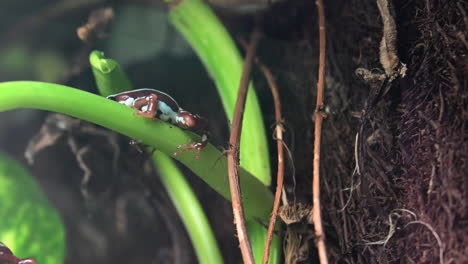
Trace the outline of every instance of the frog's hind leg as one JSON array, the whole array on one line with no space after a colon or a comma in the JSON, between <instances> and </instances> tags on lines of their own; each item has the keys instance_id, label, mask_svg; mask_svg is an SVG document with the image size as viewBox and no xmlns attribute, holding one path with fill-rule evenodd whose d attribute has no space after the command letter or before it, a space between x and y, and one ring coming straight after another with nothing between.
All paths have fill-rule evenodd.
<instances>
[{"instance_id":1,"label":"frog's hind leg","mask_svg":"<svg viewBox=\"0 0 468 264\"><path fill-rule=\"evenodd\" d=\"M154 118L157 112L158 104L158 96L155 94L151 94L149 95L138 99L134 101L133 108L139 111L134 115L144 116L142 117L150 118Z\"/></svg>"}]
</instances>

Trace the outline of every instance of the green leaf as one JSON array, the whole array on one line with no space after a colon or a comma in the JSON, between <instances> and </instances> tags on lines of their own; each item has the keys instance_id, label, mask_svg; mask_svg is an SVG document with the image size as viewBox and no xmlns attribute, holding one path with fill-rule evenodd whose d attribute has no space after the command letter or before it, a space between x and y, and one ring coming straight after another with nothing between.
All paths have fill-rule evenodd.
<instances>
[{"instance_id":1,"label":"green leaf","mask_svg":"<svg viewBox=\"0 0 468 264\"><path fill-rule=\"evenodd\" d=\"M20 258L34 258L40 264L60 264L64 262L65 250L65 233L64 226L58 213L49 203L41 188L32 175L17 162L3 153L0 153L0 217L1 221L0 228L0 240L11 249L14 254Z\"/></svg>"}]
</instances>

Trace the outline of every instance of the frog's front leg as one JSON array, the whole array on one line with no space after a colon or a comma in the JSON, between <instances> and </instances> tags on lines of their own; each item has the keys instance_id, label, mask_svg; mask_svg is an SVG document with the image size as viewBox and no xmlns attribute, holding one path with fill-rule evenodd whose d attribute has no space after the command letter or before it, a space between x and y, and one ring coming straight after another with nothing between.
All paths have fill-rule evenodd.
<instances>
[{"instance_id":1,"label":"frog's front leg","mask_svg":"<svg viewBox=\"0 0 468 264\"><path fill-rule=\"evenodd\" d=\"M173 154L174 157L181 153L193 150L197 151L196 152L196 159L199 160L201 151L208 143L208 138L206 134L203 134L200 142L195 142L191 144L189 144L179 145L178 148L179 150Z\"/></svg>"},{"instance_id":2,"label":"frog's front leg","mask_svg":"<svg viewBox=\"0 0 468 264\"><path fill-rule=\"evenodd\" d=\"M158 108L158 96L155 94L150 94L146 96L138 98L134 101L133 106L134 110L135 109L139 111L134 115L144 116L142 117L150 118L154 118L157 112Z\"/></svg>"},{"instance_id":3,"label":"frog's front leg","mask_svg":"<svg viewBox=\"0 0 468 264\"><path fill-rule=\"evenodd\" d=\"M178 147L179 151L176 152L172 155L174 156L187 151L196 150L196 159L198 160L200 156L200 152L208 143L208 137L206 133L208 124L208 121L204 118L200 116L192 114L188 112L180 109L175 120L175 121L178 126L182 128L202 133L202 138L200 142L195 142L191 144L179 145Z\"/></svg>"}]
</instances>

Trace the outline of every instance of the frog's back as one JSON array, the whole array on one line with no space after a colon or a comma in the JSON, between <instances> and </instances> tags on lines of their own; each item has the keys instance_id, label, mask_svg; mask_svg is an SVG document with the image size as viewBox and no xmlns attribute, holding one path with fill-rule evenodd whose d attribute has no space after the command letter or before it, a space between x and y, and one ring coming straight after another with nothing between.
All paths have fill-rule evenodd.
<instances>
[{"instance_id":1,"label":"frog's back","mask_svg":"<svg viewBox=\"0 0 468 264\"><path fill-rule=\"evenodd\" d=\"M139 89L133 90L107 96L108 99L114 100L119 102L126 101L133 98L132 102L137 99L140 98L145 97L149 95L154 94L158 96L158 101L162 101L175 112L178 112L180 108L178 104L171 96L166 93L162 92L161 91L149 88L143 88Z\"/></svg>"},{"instance_id":2,"label":"frog's back","mask_svg":"<svg viewBox=\"0 0 468 264\"><path fill-rule=\"evenodd\" d=\"M169 95L168 94L158 90L149 88L140 88L142 89L138 89L130 91L130 92L134 93L136 97L143 97L147 96L151 94L156 94L158 97L158 101L162 101L171 108L174 112L178 112L180 107L179 106L177 102Z\"/></svg>"}]
</instances>

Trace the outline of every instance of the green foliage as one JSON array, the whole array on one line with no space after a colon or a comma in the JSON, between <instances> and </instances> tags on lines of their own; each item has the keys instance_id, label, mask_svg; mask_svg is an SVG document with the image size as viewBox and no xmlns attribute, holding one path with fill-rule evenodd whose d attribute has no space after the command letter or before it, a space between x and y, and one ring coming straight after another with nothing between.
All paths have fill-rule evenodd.
<instances>
[{"instance_id":1,"label":"green foliage","mask_svg":"<svg viewBox=\"0 0 468 264\"><path fill-rule=\"evenodd\" d=\"M49 203L41 188L34 178L17 162L6 155L0 152L0 217L1 221L0 228L0 240L10 248L17 257L24 258L35 258L39 264L60 264L64 262L65 250L65 232L63 224L60 217L57 212Z\"/></svg>"}]
</instances>

